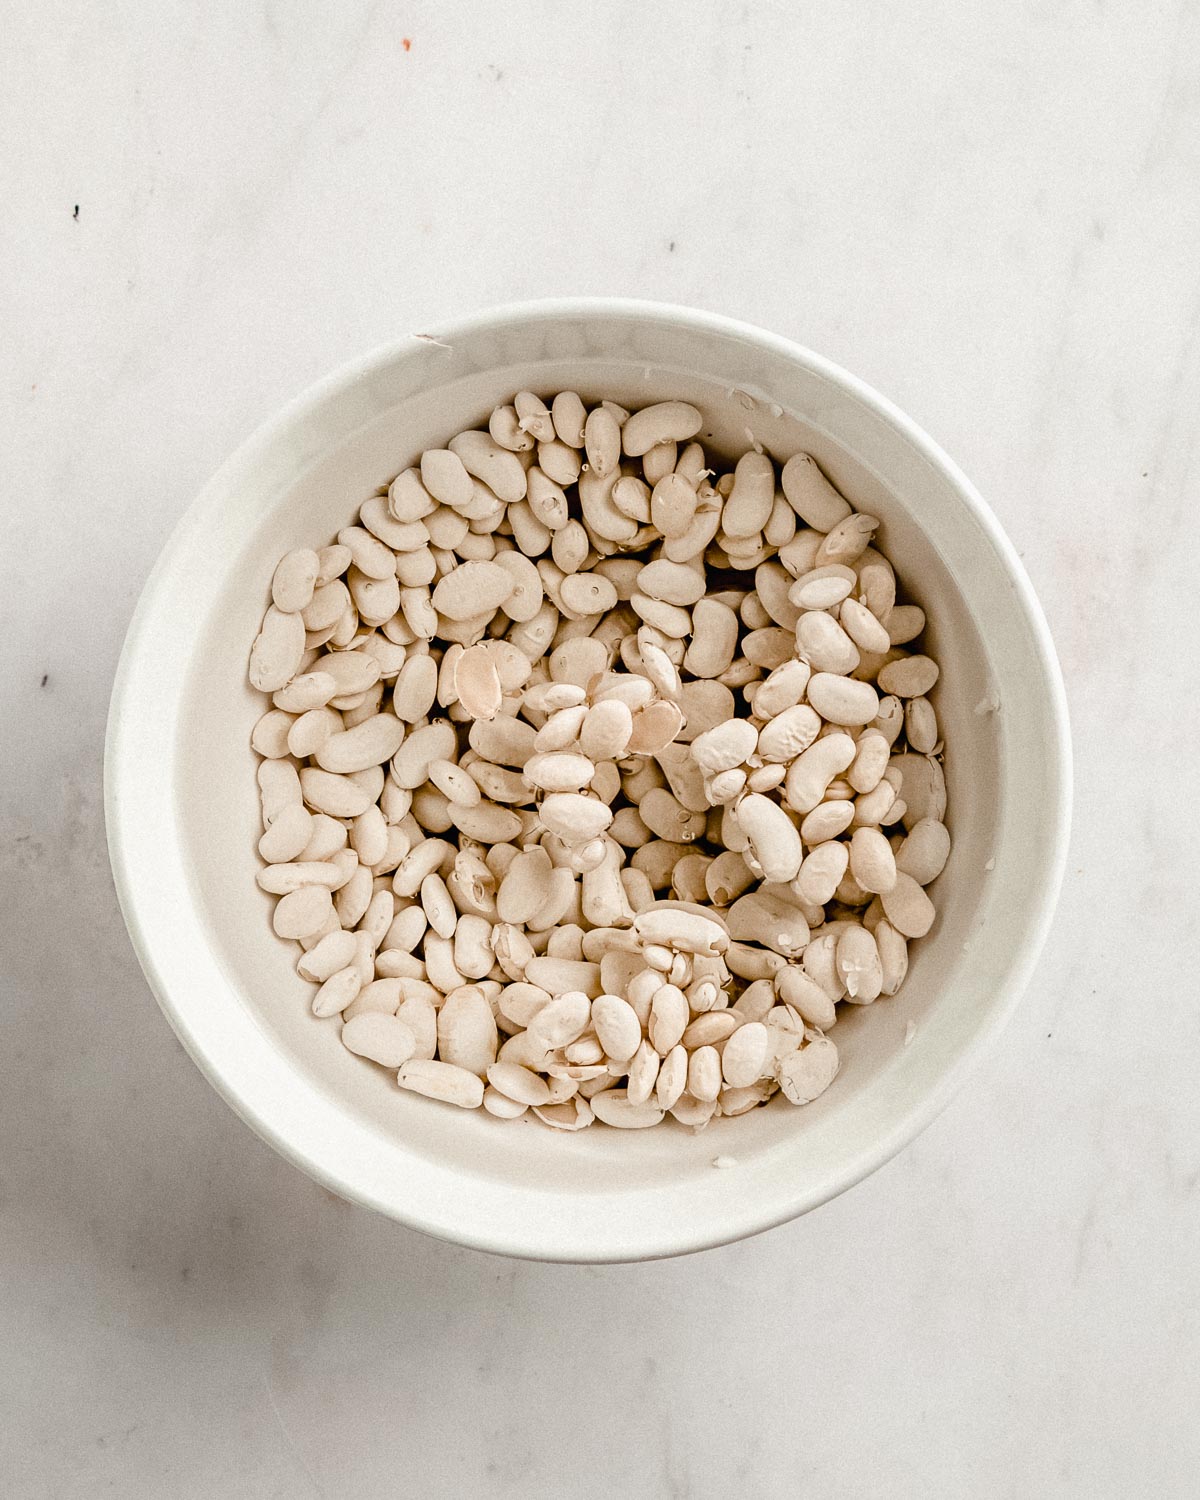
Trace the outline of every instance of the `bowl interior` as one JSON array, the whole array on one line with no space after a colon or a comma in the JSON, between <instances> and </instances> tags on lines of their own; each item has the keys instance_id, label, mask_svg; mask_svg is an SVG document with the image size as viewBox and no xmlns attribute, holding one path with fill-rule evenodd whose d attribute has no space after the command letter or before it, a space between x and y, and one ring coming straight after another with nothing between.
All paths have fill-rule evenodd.
<instances>
[{"instance_id":1,"label":"bowl interior","mask_svg":"<svg viewBox=\"0 0 1200 1500\"><path fill-rule=\"evenodd\" d=\"M175 1023L210 1076L261 1131L332 1186L432 1231L511 1252L593 1258L660 1253L719 1241L788 1217L856 1180L910 1136L971 1046L1004 1016L1048 902L1056 849L1052 819L1035 817L1031 799L1054 797L1055 707L1036 630L993 526L965 500L959 478L867 392L784 344L717 321L609 311L570 316L548 309L460 328L440 345L411 343L330 381L248 445L215 479L172 543L135 628L112 760L145 792L124 819L127 905L143 957ZM835 1033L843 1065L838 1081L819 1101L798 1111L782 1101L693 1135L672 1124L646 1133L593 1129L574 1136L443 1107L398 1091L390 1074L352 1056L337 1043L337 1021L315 1021L294 965L298 949L270 931L271 900L255 888L259 811L249 733L265 702L246 685L245 666L277 558L292 546L321 546L396 472L524 387L548 396L562 388L635 406L675 396L703 410L705 444L734 455L755 439L777 460L807 449L856 507L881 517L880 545L896 566L903 596L926 608L929 646L943 670L934 696L944 736L953 857L932 892L940 914L932 934L916 945L901 995L865 1008L844 1006ZM737 1171L713 1171L717 1154L735 1157ZM155 869L128 869L152 845ZM138 734L139 698L154 730ZM1000 712L976 711L995 696Z\"/></svg>"}]
</instances>

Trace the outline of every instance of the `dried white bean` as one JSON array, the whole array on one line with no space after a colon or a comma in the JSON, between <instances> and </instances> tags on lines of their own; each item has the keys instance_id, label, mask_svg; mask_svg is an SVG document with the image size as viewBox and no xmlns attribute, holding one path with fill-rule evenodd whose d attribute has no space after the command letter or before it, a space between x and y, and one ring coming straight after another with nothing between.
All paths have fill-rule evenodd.
<instances>
[{"instance_id":1,"label":"dried white bean","mask_svg":"<svg viewBox=\"0 0 1200 1500\"><path fill-rule=\"evenodd\" d=\"M840 1065L836 1046L827 1038L817 1038L802 1048L792 1052L779 1064L778 1079L783 1092L790 1102L797 1105L808 1103L821 1095L833 1081Z\"/></svg>"},{"instance_id":2,"label":"dried white bean","mask_svg":"<svg viewBox=\"0 0 1200 1500\"><path fill-rule=\"evenodd\" d=\"M482 990L473 984L457 988L449 995L437 1015L438 1052L442 1061L483 1077L496 1058L498 1043L497 1029L491 1007Z\"/></svg>"},{"instance_id":3,"label":"dried white bean","mask_svg":"<svg viewBox=\"0 0 1200 1500\"><path fill-rule=\"evenodd\" d=\"M864 891L882 895L894 886L897 873L897 862L887 839L876 827L864 826L855 830L850 841L850 870L855 880Z\"/></svg>"},{"instance_id":4,"label":"dried white bean","mask_svg":"<svg viewBox=\"0 0 1200 1500\"><path fill-rule=\"evenodd\" d=\"M314 818L301 803L295 802L282 807L277 815L264 832L258 846L261 857L272 864L296 860L302 856L312 836L314 824Z\"/></svg>"},{"instance_id":5,"label":"dried white bean","mask_svg":"<svg viewBox=\"0 0 1200 1500\"><path fill-rule=\"evenodd\" d=\"M929 930L935 918L935 910L927 894L911 876L899 871L889 892L882 895L883 907L888 920L897 931L907 939L923 937Z\"/></svg>"},{"instance_id":6,"label":"dried white bean","mask_svg":"<svg viewBox=\"0 0 1200 1500\"><path fill-rule=\"evenodd\" d=\"M650 406L632 414L623 426L621 437L625 453L631 457L640 457L662 443L687 441L699 432L703 421L701 413L695 406L680 401L669 401Z\"/></svg>"},{"instance_id":7,"label":"dried white bean","mask_svg":"<svg viewBox=\"0 0 1200 1500\"><path fill-rule=\"evenodd\" d=\"M298 960L297 969L301 976L313 982L322 983L334 974L350 965L355 955L355 941L353 935L340 929L324 937Z\"/></svg>"},{"instance_id":8,"label":"dried white bean","mask_svg":"<svg viewBox=\"0 0 1200 1500\"><path fill-rule=\"evenodd\" d=\"M917 655L901 657L888 663L880 669L878 680L880 688L883 692L903 698L926 697L937 681L939 674L938 665L927 656Z\"/></svg>"},{"instance_id":9,"label":"dried white bean","mask_svg":"<svg viewBox=\"0 0 1200 1500\"><path fill-rule=\"evenodd\" d=\"M626 1000L616 995L604 994L592 1001L591 1017L598 1039L606 1054L615 1061L624 1062L633 1056L641 1042L641 1026L636 1013Z\"/></svg>"},{"instance_id":10,"label":"dried white bean","mask_svg":"<svg viewBox=\"0 0 1200 1500\"><path fill-rule=\"evenodd\" d=\"M759 793L749 793L742 800L737 809L738 822L749 842L750 850L767 880L785 883L795 878L799 872L802 860L802 846L799 831L778 803Z\"/></svg>"},{"instance_id":11,"label":"dried white bean","mask_svg":"<svg viewBox=\"0 0 1200 1500\"><path fill-rule=\"evenodd\" d=\"M344 1022L341 1034L342 1043L352 1052L389 1068L398 1068L414 1057L416 1049L416 1039L407 1025L395 1016L378 1013L362 1012Z\"/></svg>"},{"instance_id":12,"label":"dried white bean","mask_svg":"<svg viewBox=\"0 0 1200 1500\"><path fill-rule=\"evenodd\" d=\"M920 886L927 886L941 874L949 857L951 844L949 832L942 823L931 817L914 823L896 854L896 869L914 879Z\"/></svg>"},{"instance_id":13,"label":"dried white bean","mask_svg":"<svg viewBox=\"0 0 1200 1500\"><path fill-rule=\"evenodd\" d=\"M284 687L299 671L305 648L305 623L301 615L284 611L272 604L265 614L262 626L251 650L249 675L252 686L263 692L272 693Z\"/></svg>"},{"instance_id":14,"label":"dried white bean","mask_svg":"<svg viewBox=\"0 0 1200 1500\"><path fill-rule=\"evenodd\" d=\"M422 1094L426 1097L466 1108L478 1108L483 1104L484 1084L481 1078L468 1070L444 1061L420 1060L414 1058L401 1066L396 1080L402 1089Z\"/></svg>"},{"instance_id":15,"label":"dried white bean","mask_svg":"<svg viewBox=\"0 0 1200 1500\"><path fill-rule=\"evenodd\" d=\"M851 515L851 507L826 478L810 454L798 453L788 460L782 469L781 482L784 494L797 515L808 525L821 532L827 532Z\"/></svg>"}]
</instances>

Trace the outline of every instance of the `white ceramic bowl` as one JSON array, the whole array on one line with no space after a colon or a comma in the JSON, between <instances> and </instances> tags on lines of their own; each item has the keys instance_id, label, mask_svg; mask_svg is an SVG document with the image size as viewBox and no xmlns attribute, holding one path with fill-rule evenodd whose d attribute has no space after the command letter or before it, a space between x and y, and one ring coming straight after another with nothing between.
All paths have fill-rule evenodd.
<instances>
[{"instance_id":1,"label":"white ceramic bowl","mask_svg":"<svg viewBox=\"0 0 1200 1500\"><path fill-rule=\"evenodd\" d=\"M756 328L680 307L597 300L538 303L484 313L439 329L440 344L411 336L340 369L258 431L221 469L185 515L146 585L121 658L107 731L106 788L110 849L121 905L143 967L174 1029L211 1082L262 1137L332 1190L431 1234L492 1251L545 1259L599 1261L668 1256L726 1242L783 1222L838 1194L889 1159L939 1113L1016 1004L1046 933L1061 876L1070 816L1068 733L1062 684L1044 619L1014 549L963 474L909 419L858 380L804 349ZM918 945L901 995L867 1008L844 1007L835 1034L843 1064L834 1088L800 1111L783 1101L692 1135L673 1125L639 1133L597 1128L570 1136L401 1094L388 1073L351 1056L309 1011L310 988L294 975L295 946L275 939L255 880L259 812L249 732L264 705L246 684L245 665L277 557L292 546L324 544L378 484L521 388L611 397L631 406L675 396L700 405L718 447L743 452L748 430L776 457L807 448L857 507L882 517L882 546L930 617L929 642L943 669L936 699L946 741L953 857L935 889L940 919ZM733 1169L713 1170L716 1155L734 1157ZM994 696L999 712L976 709Z\"/></svg>"}]
</instances>

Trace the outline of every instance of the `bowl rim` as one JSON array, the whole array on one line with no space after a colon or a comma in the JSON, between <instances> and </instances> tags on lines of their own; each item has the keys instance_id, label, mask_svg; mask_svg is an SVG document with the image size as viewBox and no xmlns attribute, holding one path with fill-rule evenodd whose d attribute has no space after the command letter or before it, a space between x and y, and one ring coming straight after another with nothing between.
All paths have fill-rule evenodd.
<instances>
[{"instance_id":1,"label":"bowl rim","mask_svg":"<svg viewBox=\"0 0 1200 1500\"><path fill-rule=\"evenodd\" d=\"M1046 741L1045 783L1054 791L1047 814L1052 820L1040 867L1030 872L1043 897L1015 944L995 999L972 1034L931 1085L873 1145L860 1151L849 1168L785 1199L765 1198L757 1212L744 1211L712 1228L677 1219L668 1233L631 1226L634 1243L622 1251L579 1243L568 1249L538 1247L516 1229L469 1229L371 1193L315 1160L277 1125L268 1107L242 1093L203 1048L164 976L156 953L152 919L144 913L147 890L122 841L122 809L136 804L136 760L125 748L130 721L124 711L135 692L149 632L191 528L222 501L229 476L269 451L286 432L334 394L384 368L413 349L413 333L396 338L342 363L266 419L228 456L179 517L146 580L126 632L111 695L104 748L104 801L108 849L118 901L138 960L162 1011L199 1070L240 1117L277 1152L330 1190L434 1237L475 1249L527 1259L590 1263L630 1262L687 1254L739 1240L789 1221L846 1191L890 1160L941 1114L1011 1017L1031 977L1052 923L1066 866L1072 810L1072 765L1067 697L1048 624L1024 566L999 521L962 470L914 420L862 379L797 342L741 320L683 305L631 298L573 297L512 302L436 323L439 338L450 342L536 320L645 320L738 339L789 360L842 388L890 426L948 480L1001 559L1026 623L1050 710Z\"/></svg>"}]
</instances>

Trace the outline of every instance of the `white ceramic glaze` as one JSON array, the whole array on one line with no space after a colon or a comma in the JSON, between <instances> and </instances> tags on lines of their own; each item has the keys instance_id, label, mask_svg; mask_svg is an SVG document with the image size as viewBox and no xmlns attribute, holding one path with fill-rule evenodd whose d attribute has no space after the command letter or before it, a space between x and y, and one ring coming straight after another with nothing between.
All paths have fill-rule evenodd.
<instances>
[{"instance_id":1,"label":"white ceramic glaze","mask_svg":"<svg viewBox=\"0 0 1200 1500\"><path fill-rule=\"evenodd\" d=\"M1048 632L1024 570L992 514L952 462L904 415L855 378L802 348L756 328L680 307L598 300L524 304L442 326L439 343L410 338L341 368L264 426L226 463L193 504L158 561L131 625L113 695L105 756L109 847L123 911L145 972L175 1030L213 1085L268 1142L331 1189L432 1234L507 1255L605 1262L677 1254L736 1239L799 1215L847 1188L892 1156L939 1112L1016 1004L1048 927L1065 859L1070 807L1068 734L1063 689ZM323 545L364 499L427 446L484 419L494 403L525 386L547 394L566 387L633 405L675 396L698 404L716 447L739 452L750 434L777 458L806 447L857 506L883 517L882 545L926 612L943 676L935 695L945 736L954 855L934 890L940 919L915 951L903 993L838 1021L842 1074L821 1101L798 1111L781 1101L693 1136L674 1126L635 1134L595 1128L570 1137L401 1094L389 1075L340 1048L334 1022L316 1022L293 966L297 950L271 933L268 899L254 887L259 812L249 734L263 703L245 684L245 663L277 556L294 545ZM715 1155L735 1156L739 1171L714 1171Z\"/></svg>"}]
</instances>

